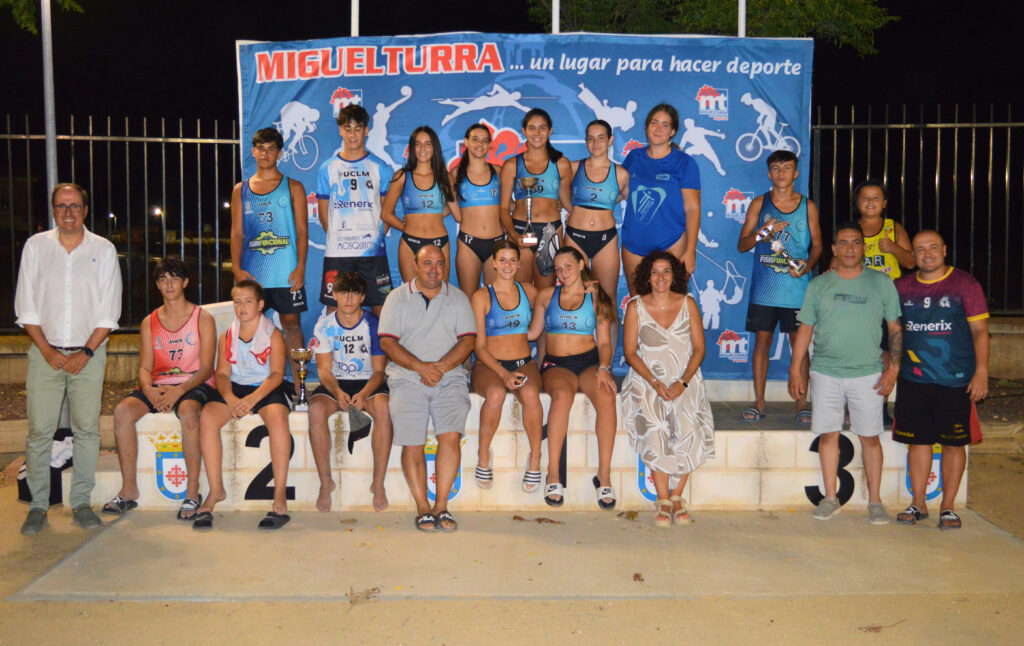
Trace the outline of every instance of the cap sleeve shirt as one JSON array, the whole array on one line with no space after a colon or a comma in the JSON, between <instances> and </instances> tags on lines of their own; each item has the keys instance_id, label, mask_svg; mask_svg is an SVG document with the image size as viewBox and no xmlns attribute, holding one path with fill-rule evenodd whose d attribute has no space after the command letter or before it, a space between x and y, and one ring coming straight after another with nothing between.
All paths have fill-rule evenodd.
<instances>
[{"instance_id":1,"label":"cap sleeve shirt","mask_svg":"<svg viewBox=\"0 0 1024 646\"><path fill-rule=\"evenodd\" d=\"M429 362L441 360L463 337L476 335L476 323L469 300L462 291L445 282L437 295L429 299L416 287L418 280L414 279L388 294L382 310L378 328L379 337L393 337L408 351L422 361ZM420 378L416 372L390 361L386 370L389 380L403 380L419 382ZM465 378L466 371L461 365L448 372Z\"/></svg>"},{"instance_id":2,"label":"cap sleeve shirt","mask_svg":"<svg viewBox=\"0 0 1024 646\"><path fill-rule=\"evenodd\" d=\"M813 279L808 287L801 309L797 317L800 323L814 326L814 352L811 362L811 370L836 378L857 378L880 372L882 368L880 345L883 321L897 321L901 314L899 298L891 279L879 272L864 270L855 278L847 279L839 278L834 270Z\"/></svg>"},{"instance_id":3,"label":"cap sleeve shirt","mask_svg":"<svg viewBox=\"0 0 1024 646\"><path fill-rule=\"evenodd\" d=\"M653 251L669 249L687 229L681 189L701 190L698 165L690 156L675 148L663 159L653 159L647 154L648 148L634 149L625 159L622 165L630 174L628 199L622 226L622 236L623 246L632 253L643 256Z\"/></svg>"}]
</instances>

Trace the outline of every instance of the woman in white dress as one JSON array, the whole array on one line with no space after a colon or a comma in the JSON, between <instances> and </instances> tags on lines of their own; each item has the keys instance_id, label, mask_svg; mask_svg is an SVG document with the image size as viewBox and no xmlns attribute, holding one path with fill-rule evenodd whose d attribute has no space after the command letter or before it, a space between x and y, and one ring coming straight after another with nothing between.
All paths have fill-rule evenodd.
<instances>
[{"instance_id":1,"label":"woman in white dress","mask_svg":"<svg viewBox=\"0 0 1024 646\"><path fill-rule=\"evenodd\" d=\"M689 523L690 519L682 493L690 473L714 455L713 418L700 368L706 350L700 312L694 298L686 293L687 279L684 266L672 255L664 251L648 254L638 266L633 278L635 297L628 302L623 324L624 355L631 368L620 393L623 418L634 421L628 430L631 443L651 473L657 495L653 523L659 527Z\"/></svg>"}]
</instances>

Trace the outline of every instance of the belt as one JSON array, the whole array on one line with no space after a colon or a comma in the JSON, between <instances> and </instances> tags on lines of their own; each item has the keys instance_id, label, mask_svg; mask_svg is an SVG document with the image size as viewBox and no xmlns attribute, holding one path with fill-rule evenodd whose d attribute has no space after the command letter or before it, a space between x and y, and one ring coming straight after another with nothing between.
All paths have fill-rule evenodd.
<instances>
[{"instance_id":1,"label":"belt","mask_svg":"<svg viewBox=\"0 0 1024 646\"><path fill-rule=\"evenodd\" d=\"M82 346L67 347L55 346L51 346L55 349L66 352L76 352L84 350Z\"/></svg>"}]
</instances>

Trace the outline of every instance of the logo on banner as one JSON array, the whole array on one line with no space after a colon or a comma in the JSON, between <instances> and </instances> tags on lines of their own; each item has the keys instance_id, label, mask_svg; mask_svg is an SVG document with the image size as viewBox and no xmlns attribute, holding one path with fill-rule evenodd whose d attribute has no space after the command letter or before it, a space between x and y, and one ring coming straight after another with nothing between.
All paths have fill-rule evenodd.
<instances>
[{"instance_id":1,"label":"logo on banner","mask_svg":"<svg viewBox=\"0 0 1024 646\"><path fill-rule=\"evenodd\" d=\"M653 477L648 471L646 466L642 459L638 455L637 470L637 486L639 491L643 497L652 502L657 501L657 496L653 481Z\"/></svg>"},{"instance_id":2,"label":"logo on banner","mask_svg":"<svg viewBox=\"0 0 1024 646\"><path fill-rule=\"evenodd\" d=\"M785 127L789 124L778 121L778 114L775 108L763 99L754 97L748 92L742 95L741 102L757 112L756 123L756 129L738 137L735 144L736 153L743 161L750 162L756 161L764 151L773 152L777 150L786 150L800 156L800 145L797 138L783 135Z\"/></svg>"},{"instance_id":3,"label":"logo on banner","mask_svg":"<svg viewBox=\"0 0 1024 646\"><path fill-rule=\"evenodd\" d=\"M929 501L936 499L942 494L943 487L941 471L941 445L935 443L932 447L932 461L931 468L926 481L926 487L925 498ZM906 469L905 486L908 495L913 495L912 487L910 477L909 452L908 453L905 468Z\"/></svg>"},{"instance_id":4,"label":"logo on banner","mask_svg":"<svg viewBox=\"0 0 1024 646\"><path fill-rule=\"evenodd\" d=\"M435 469L436 455L438 447L436 437L429 435L424 450L426 462L427 492L428 498L430 502L436 501L436 482L437 478ZM456 497L461 488L461 464L457 471L448 499L450 501ZM464 447L469 438L463 437L460 441L460 447Z\"/></svg>"},{"instance_id":5,"label":"logo on banner","mask_svg":"<svg viewBox=\"0 0 1024 646\"><path fill-rule=\"evenodd\" d=\"M700 89L695 98L698 103L698 111L700 115L707 116L717 121L728 120L728 90L724 89L714 88L705 84Z\"/></svg>"},{"instance_id":6,"label":"logo on banner","mask_svg":"<svg viewBox=\"0 0 1024 646\"><path fill-rule=\"evenodd\" d=\"M630 139L624 146L622 152L623 157L633 150L644 147L642 143L634 139Z\"/></svg>"},{"instance_id":7,"label":"logo on banner","mask_svg":"<svg viewBox=\"0 0 1024 646\"><path fill-rule=\"evenodd\" d=\"M317 163L319 153L318 144L312 134L316 129L320 114L319 110L306 105L298 101L290 101L281 108L279 120L272 125L280 132L285 143L285 147L281 154L280 163L293 163L299 170L309 170Z\"/></svg>"},{"instance_id":8,"label":"logo on banner","mask_svg":"<svg viewBox=\"0 0 1024 646\"><path fill-rule=\"evenodd\" d=\"M725 205L725 218L739 222L744 222L748 208L754 197L754 192L743 192L734 188L730 188L728 192L724 195L722 203Z\"/></svg>"},{"instance_id":9,"label":"logo on banner","mask_svg":"<svg viewBox=\"0 0 1024 646\"><path fill-rule=\"evenodd\" d=\"M155 459L155 467L156 483L159 490L166 498L173 500L181 500L185 497L187 486L187 472L182 449L180 434L176 431L169 434L160 433L154 438L149 438L156 450Z\"/></svg>"},{"instance_id":10,"label":"logo on banner","mask_svg":"<svg viewBox=\"0 0 1024 646\"><path fill-rule=\"evenodd\" d=\"M336 120L341 110L351 105L363 105L363 91L360 89L350 89L342 87L338 87L333 93L329 102L332 106L334 120Z\"/></svg>"},{"instance_id":11,"label":"logo on banner","mask_svg":"<svg viewBox=\"0 0 1024 646\"><path fill-rule=\"evenodd\" d=\"M748 362L750 346L750 333L746 332L736 332L730 329L726 329L719 337L716 343L719 347L719 357L737 363L744 363Z\"/></svg>"}]
</instances>

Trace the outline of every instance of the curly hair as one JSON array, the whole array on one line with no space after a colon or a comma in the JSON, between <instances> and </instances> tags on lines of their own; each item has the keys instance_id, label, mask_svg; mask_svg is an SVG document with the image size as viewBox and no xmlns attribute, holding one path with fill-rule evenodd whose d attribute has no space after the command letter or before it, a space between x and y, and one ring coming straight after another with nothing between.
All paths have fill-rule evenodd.
<instances>
[{"instance_id":1,"label":"curly hair","mask_svg":"<svg viewBox=\"0 0 1024 646\"><path fill-rule=\"evenodd\" d=\"M668 251L656 251L645 256L635 270L633 278L634 292L638 295L646 295L652 292L650 276L654 263L659 260L664 260L670 263L673 273L673 279L670 287L670 291L682 294L687 294L688 277L684 264Z\"/></svg>"}]
</instances>

